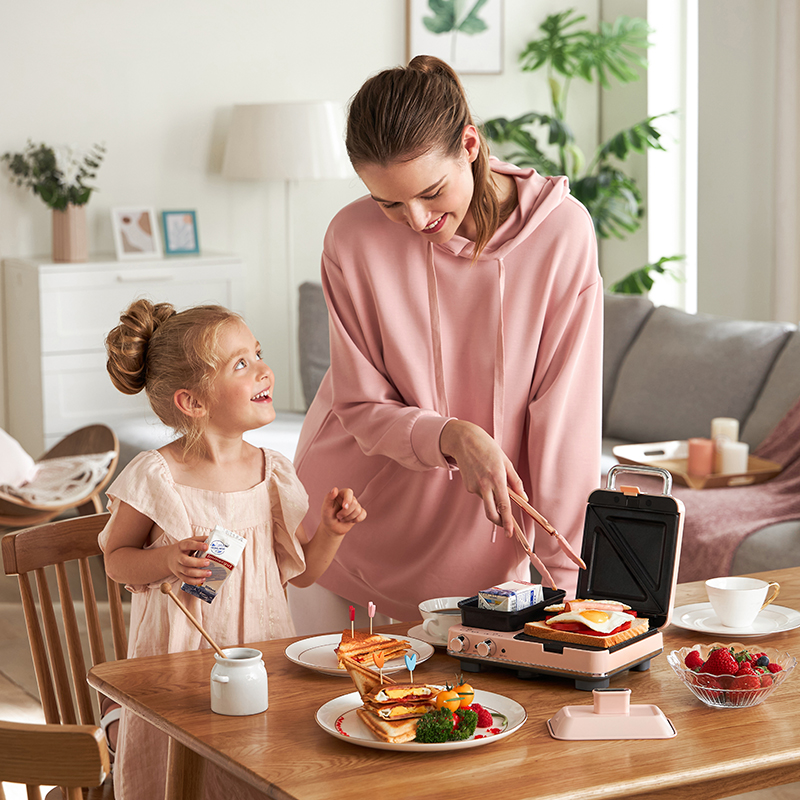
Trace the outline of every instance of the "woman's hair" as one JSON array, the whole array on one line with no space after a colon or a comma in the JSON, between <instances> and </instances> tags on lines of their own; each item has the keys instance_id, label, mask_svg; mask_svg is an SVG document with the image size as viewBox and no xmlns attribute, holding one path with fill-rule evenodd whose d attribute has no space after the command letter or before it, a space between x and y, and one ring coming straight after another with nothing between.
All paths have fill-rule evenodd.
<instances>
[{"instance_id":1,"label":"woman's hair","mask_svg":"<svg viewBox=\"0 0 800 800\"><path fill-rule=\"evenodd\" d=\"M462 149L462 135L465 127L474 124L463 87L454 70L443 61L432 56L416 56L407 66L388 69L368 79L349 103L346 139L347 151L354 168L368 164L386 166L396 161L409 161L432 151L439 151L443 156L457 157ZM478 156L472 164L474 187L470 208L477 230L474 255L476 259L498 228L500 217L499 199L491 176L488 145L479 130L480 146Z\"/></svg>"},{"instance_id":2,"label":"woman's hair","mask_svg":"<svg viewBox=\"0 0 800 800\"><path fill-rule=\"evenodd\" d=\"M213 379L220 365L218 350L219 337L224 326L242 317L218 305L197 306L178 313L169 303L154 304L144 298L133 302L120 317L120 324L106 336L107 370L115 387L123 393L133 395L145 389L152 408L161 421L183 436L184 453L201 448L206 418L189 417L176 406L173 398L176 391L184 388L205 402L210 398Z\"/></svg>"}]
</instances>

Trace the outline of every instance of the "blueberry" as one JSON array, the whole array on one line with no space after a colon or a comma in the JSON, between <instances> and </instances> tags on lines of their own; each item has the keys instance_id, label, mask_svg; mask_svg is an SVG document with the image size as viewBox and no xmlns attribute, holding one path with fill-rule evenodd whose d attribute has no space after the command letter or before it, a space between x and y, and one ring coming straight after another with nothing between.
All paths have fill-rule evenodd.
<instances>
[{"instance_id":1,"label":"blueberry","mask_svg":"<svg viewBox=\"0 0 800 800\"><path fill-rule=\"evenodd\" d=\"M765 667L769 664L769 657L765 655L761 655L755 663L756 666L760 666Z\"/></svg>"}]
</instances>

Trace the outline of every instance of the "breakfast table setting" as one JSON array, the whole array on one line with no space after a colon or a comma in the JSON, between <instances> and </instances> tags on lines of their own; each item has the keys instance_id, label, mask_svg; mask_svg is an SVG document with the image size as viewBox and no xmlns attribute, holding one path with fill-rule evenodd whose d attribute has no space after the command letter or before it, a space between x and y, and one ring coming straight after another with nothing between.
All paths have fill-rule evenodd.
<instances>
[{"instance_id":1,"label":"breakfast table setting","mask_svg":"<svg viewBox=\"0 0 800 800\"><path fill-rule=\"evenodd\" d=\"M245 644L261 654L268 679L268 707L257 713L214 713L209 678L221 656L212 649L143 658L102 663L89 670L89 684L171 736L166 798L201 798L204 764L214 762L272 798L305 800L351 798L354 793L387 799L420 797L461 798L487 793L506 799L591 800L598 798L705 798L722 797L800 780L800 740L795 731L800 709L800 685L792 674L800 638L800 567L750 575L766 585L779 584L779 595L745 628L724 627L714 615L705 581L676 585L671 620L662 628L663 648L642 667L615 672L605 690L583 691L563 675L525 674L493 663L475 664L459 661L444 642L423 634L422 620L375 627L375 633L408 640L413 656L385 662L380 678L444 687L468 681L480 703L494 713L495 727L467 740L428 744L412 741L392 745L377 739L350 719L360 699L349 673L336 667L336 645L348 632L345 626L310 643L307 636ZM690 685L669 662L695 648L706 656L715 643L761 653L784 665L774 684L755 692L756 700L727 702L734 693ZM556 738L554 724L566 713L598 724L604 714L635 715L644 710L666 720L663 731L638 738L624 726L583 728L591 738Z\"/></svg>"}]
</instances>

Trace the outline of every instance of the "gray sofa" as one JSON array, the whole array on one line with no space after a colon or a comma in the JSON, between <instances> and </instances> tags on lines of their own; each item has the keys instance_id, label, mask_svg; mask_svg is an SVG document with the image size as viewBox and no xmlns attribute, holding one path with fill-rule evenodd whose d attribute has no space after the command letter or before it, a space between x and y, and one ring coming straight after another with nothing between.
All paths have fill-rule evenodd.
<instances>
[{"instance_id":1,"label":"gray sofa","mask_svg":"<svg viewBox=\"0 0 800 800\"><path fill-rule=\"evenodd\" d=\"M653 442L709 436L713 417L734 417L740 421L740 437L754 451L800 396L800 332L795 325L771 322L739 321L699 314L693 315L668 307L657 307L645 297L605 294L603 413L603 475L616 460L611 451L616 444ZM320 284L307 282L300 287L300 369L305 399L309 405L329 364L327 313ZM737 549L732 568L733 575L800 564L800 519L766 527L748 537Z\"/></svg>"}]
</instances>

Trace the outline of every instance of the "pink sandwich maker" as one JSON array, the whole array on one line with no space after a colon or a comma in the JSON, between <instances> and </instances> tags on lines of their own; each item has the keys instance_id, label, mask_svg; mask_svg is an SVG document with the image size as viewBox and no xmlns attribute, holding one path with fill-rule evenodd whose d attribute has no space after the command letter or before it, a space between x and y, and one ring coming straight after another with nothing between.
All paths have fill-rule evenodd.
<instances>
[{"instance_id":1,"label":"pink sandwich maker","mask_svg":"<svg viewBox=\"0 0 800 800\"><path fill-rule=\"evenodd\" d=\"M652 658L663 650L662 629L669 623L673 606L683 527L683 503L671 495L672 475L662 468L636 465L616 465L609 471L606 488L594 491L589 497L586 511L581 556L588 567L579 574L577 598L621 601L649 620L649 629L640 635L610 647L599 647L533 637L524 632L525 622L546 618L545 606L563 602L564 591L545 589L545 602L517 612L478 609L477 595L460 602L462 621L448 630L447 654L459 659L463 672L478 672L485 669L504 668L514 670L520 678L555 676L573 680L576 689L590 691L608 687L610 678L627 670L646 671ZM645 494L636 486L615 486L616 477L622 473L653 476L664 481L662 494Z\"/></svg>"}]
</instances>

